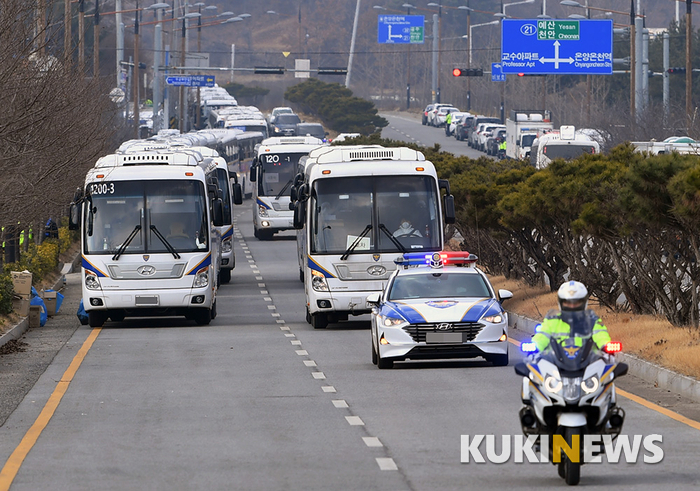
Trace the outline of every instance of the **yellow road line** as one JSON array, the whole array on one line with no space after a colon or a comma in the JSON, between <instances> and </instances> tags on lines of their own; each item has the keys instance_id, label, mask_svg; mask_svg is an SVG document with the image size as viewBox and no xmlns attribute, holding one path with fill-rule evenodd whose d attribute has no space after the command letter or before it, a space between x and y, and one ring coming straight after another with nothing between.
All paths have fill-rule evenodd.
<instances>
[{"instance_id":1,"label":"yellow road line","mask_svg":"<svg viewBox=\"0 0 700 491\"><path fill-rule=\"evenodd\" d=\"M9 458L0 472L0 491L8 491L23 462L35 444L44 429L48 424L74 376L95 340L101 331L101 328L95 328L90 334L66 370L38 417Z\"/></svg>"},{"instance_id":2,"label":"yellow road line","mask_svg":"<svg viewBox=\"0 0 700 491\"><path fill-rule=\"evenodd\" d=\"M668 409L653 403L641 397L615 387L616 393L641 405L647 408L655 411L677 421L687 425L695 429L700 430L700 422L693 420ZM507 340L519 348L522 343L509 337Z\"/></svg>"}]
</instances>

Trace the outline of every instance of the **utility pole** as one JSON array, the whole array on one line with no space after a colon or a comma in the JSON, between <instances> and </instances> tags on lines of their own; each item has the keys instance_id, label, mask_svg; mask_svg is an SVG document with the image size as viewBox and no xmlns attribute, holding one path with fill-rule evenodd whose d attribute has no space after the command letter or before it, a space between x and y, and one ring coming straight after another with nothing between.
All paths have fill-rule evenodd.
<instances>
[{"instance_id":1,"label":"utility pole","mask_svg":"<svg viewBox=\"0 0 700 491\"><path fill-rule=\"evenodd\" d=\"M635 44L635 17L636 19L634 0L631 0L630 23L630 120L632 127L632 134L631 136L633 139L636 132L636 105L635 101L636 89L636 83L635 77L636 67Z\"/></svg>"},{"instance_id":2,"label":"utility pole","mask_svg":"<svg viewBox=\"0 0 700 491\"><path fill-rule=\"evenodd\" d=\"M71 31L72 27L72 6L70 1L65 1L64 4L64 61L67 67L69 65L72 59L72 35Z\"/></svg>"},{"instance_id":3,"label":"utility pole","mask_svg":"<svg viewBox=\"0 0 700 491\"><path fill-rule=\"evenodd\" d=\"M134 50L133 87L133 112L134 122L135 138L139 139L140 135L139 90L139 20L139 11L138 0L137 0L136 5L134 32L135 32L134 39Z\"/></svg>"},{"instance_id":4,"label":"utility pole","mask_svg":"<svg viewBox=\"0 0 700 491\"><path fill-rule=\"evenodd\" d=\"M686 0L686 69L686 113L688 130L690 128L693 114L692 93L692 62L691 58L692 50L692 0Z\"/></svg>"},{"instance_id":5,"label":"utility pole","mask_svg":"<svg viewBox=\"0 0 700 491\"><path fill-rule=\"evenodd\" d=\"M184 90L183 86L179 86L179 97L178 108L179 124L178 128L182 134L184 131L184 122L185 118L184 114ZM186 52L186 22L185 17L183 14L182 23L181 52L180 61L183 67L185 66ZM181 73L184 74L184 70L181 70Z\"/></svg>"},{"instance_id":6,"label":"utility pole","mask_svg":"<svg viewBox=\"0 0 700 491\"><path fill-rule=\"evenodd\" d=\"M78 59L79 72L84 75L85 65L85 60L84 37L85 30L84 27L84 0L79 0L79 54Z\"/></svg>"},{"instance_id":7,"label":"utility pole","mask_svg":"<svg viewBox=\"0 0 700 491\"><path fill-rule=\"evenodd\" d=\"M93 55L93 78L99 78L99 41L100 31L99 22L100 18L99 13L99 0L95 0L94 27L94 32Z\"/></svg>"}]
</instances>

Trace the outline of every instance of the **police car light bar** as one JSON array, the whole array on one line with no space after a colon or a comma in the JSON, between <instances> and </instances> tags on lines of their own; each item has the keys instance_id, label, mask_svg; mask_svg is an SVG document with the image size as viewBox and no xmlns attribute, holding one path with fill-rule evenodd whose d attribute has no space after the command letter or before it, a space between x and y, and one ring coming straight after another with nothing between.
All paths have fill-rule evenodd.
<instances>
[{"instance_id":1,"label":"police car light bar","mask_svg":"<svg viewBox=\"0 0 700 491\"><path fill-rule=\"evenodd\" d=\"M475 254L471 254L465 251L444 251L427 254L425 253L406 253L402 256L395 259L396 264L404 267L413 266L429 265L434 268L440 268L445 265L464 266L473 266L479 258Z\"/></svg>"}]
</instances>

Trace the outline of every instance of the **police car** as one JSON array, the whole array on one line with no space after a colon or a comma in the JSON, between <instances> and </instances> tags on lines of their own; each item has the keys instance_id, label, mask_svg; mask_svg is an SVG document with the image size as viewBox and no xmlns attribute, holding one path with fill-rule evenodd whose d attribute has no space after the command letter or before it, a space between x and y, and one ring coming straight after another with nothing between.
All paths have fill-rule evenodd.
<instances>
[{"instance_id":1,"label":"police car","mask_svg":"<svg viewBox=\"0 0 700 491\"><path fill-rule=\"evenodd\" d=\"M498 366L508 365L508 317L500 302L513 296L509 290L500 290L496 293L484 273L475 267L477 256L464 252L437 252L432 254L420 253L407 253L397 259L398 270L390 277L384 292L371 294L366 300L374 307L371 315L372 361L381 369L392 368L395 361L426 359L465 358L482 357Z\"/></svg>"}]
</instances>

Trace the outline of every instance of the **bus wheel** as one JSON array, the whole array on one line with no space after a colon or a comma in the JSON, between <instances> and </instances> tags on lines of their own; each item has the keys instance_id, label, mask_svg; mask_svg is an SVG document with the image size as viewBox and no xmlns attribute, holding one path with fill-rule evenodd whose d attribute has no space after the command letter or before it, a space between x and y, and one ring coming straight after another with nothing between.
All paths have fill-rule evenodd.
<instances>
[{"instance_id":1,"label":"bus wheel","mask_svg":"<svg viewBox=\"0 0 700 491\"><path fill-rule=\"evenodd\" d=\"M212 317L212 310L207 308L200 308L202 309L197 309L193 316L195 321L197 325L207 325L211 323Z\"/></svg>"},{"instance_id":2,"label":"bus wheel","mask_svg":"<svg viewBox=\"0 0 700 491\"><path fill-rule=\"evenodd\" d=\"M326 314L322 313L318 313L314 314L311 314L311 324L314 329L322 329L327 327L328 323L328 319Z\"/></svg>"},{"instance_id":3,"label":"bus wheel","mask_svg":"<svg viewBox=\"0 0 700 491\"><path fill-rule=\"evenodd\" d=\"M220 274L221 278L221 283L227 284L230 282L231 278L231 269L222 269Z\"/></svg>"},{"instance_id":4,"label":"bus wheel","mask_svg":"<svg viewBox=\"0 0 700 491\"><path fill-rule=\"evenodd\" d=\"M89 323L90 327L95 328L102 327L106 321L108 317L108 313L105 311L89 311L88 314Z\"/></svg>"},{"instance_id":5,"label":"bus wheel","mask_svg":"<svg viewBox=\"0 0 700 491\"><path fill-rule=\"evenodd\" d=\"M299 279L303 284L304 282L304 274L303 270L299 269Z\"/></svg>"},{"instance_id":6,"label":"bus wheel","mask_svg":"<svg viewBox=\"0 0 700 491\"><path fill-rule=\"evenodd\" d=\"M212 320L216 318L217 314L217 304L216 300L215 300L212 306L211 311L211 318Z\"/></svg>"},{"instance_id":7,"label":"bus wheel","mask_svg":"<svg viewBox=\"0 0 700 491\"><path fill-rule=\"evenodd\" d=\"M258 230L258 233L257 238L264 241L267 240L271 240L274 234L275 233L269 230Z\"/></svg>"}]
</instances>

